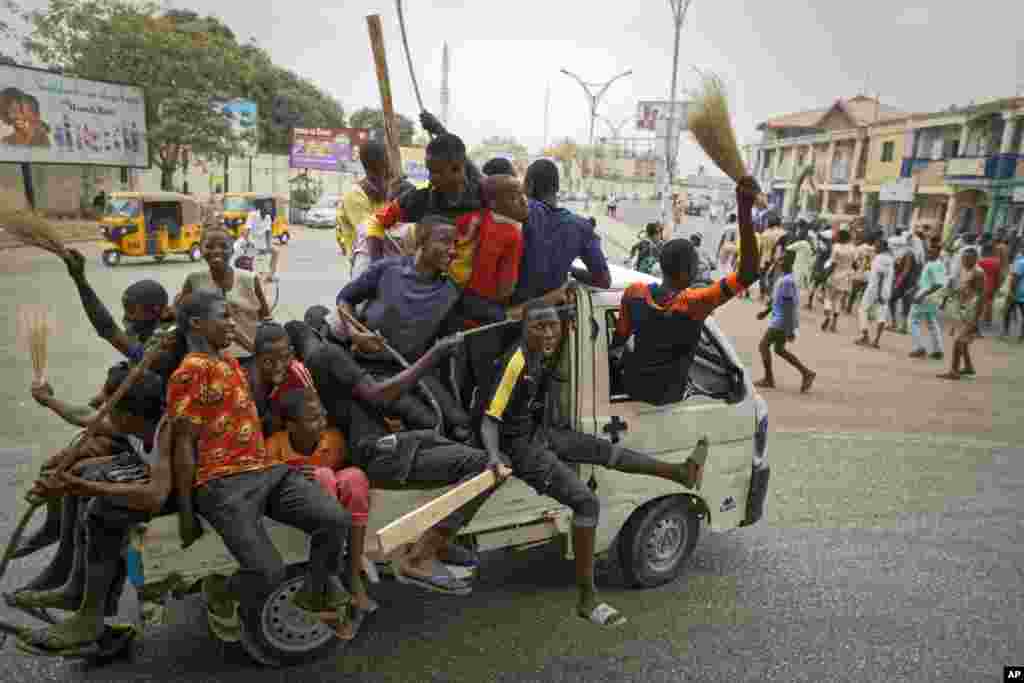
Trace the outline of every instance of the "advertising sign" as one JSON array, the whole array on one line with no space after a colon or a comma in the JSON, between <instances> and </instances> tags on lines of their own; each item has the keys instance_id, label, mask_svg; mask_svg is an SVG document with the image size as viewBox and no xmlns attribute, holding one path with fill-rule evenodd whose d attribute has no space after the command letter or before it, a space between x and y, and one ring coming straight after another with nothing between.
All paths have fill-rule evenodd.
<instances>
[{"instance_id":1,"label":"advertising sign","mask_svg":"<svg viewBox=\"0 0 1024 683\"><path fill-rule=\"evenodd\" d=\"M258 111L257 104L250 100L237 98L224 102L218 102L214 105L222 112L229 117L232 130L236 138L242 140L243 151L241 156L255 156L258 152Z\"/></svg>"},{"instance_id":2,"label":"advertising sign","mask_svg":"<svg viewBox=\"0 0 1024 683\"><path fill-rule=\"evenodd\" d=\"M638 105L637 118L637 128L650 131L658 131L658 121L666 122L672 110L670 103L666 101L640 101ZM687 130L687 118L689 102L676 102L675 129L680 130Z\"/></svg>"},{"instance_id":3,"label":"advertising sign","mask_svg":"<svg viewBox=\"0 0 1024 683\"><path fill-rule=\"evenodd\" d=\"M293 132L289 166L294 169L309 169L325 171L361 172L358 155L358 147L369 139L369 130L350 128L294 128Z\"/></svg>"},{"instance_id":4,"label":"advertising sign","mask_svg":"<svg viewBox=\"0 0 1024 683\"><path fill-rule=\"evenodd\" d=\"M913 178L901 178L882 185L879 190L879 202L912 202L915 194L915 186Z\"/></svg>"},{"instance_id":5,"label":"advertising sign","mask_svg":"<svg viewBox=\"0 0 1024 683\"><path fill-rule=\"evenodd\" d=\"M0 162L81 164L147 168L149 161L146 133L145 97L142 87L67 77L47 71L0 64Z\"/></svg>"}]
</instances>

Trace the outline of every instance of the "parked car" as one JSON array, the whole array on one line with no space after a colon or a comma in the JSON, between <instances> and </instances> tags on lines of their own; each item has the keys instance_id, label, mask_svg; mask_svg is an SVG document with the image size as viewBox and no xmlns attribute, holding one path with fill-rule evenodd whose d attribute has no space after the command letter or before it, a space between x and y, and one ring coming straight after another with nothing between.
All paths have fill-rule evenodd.
<instances>
[{"instance_id":1,"label":"parked car","mask_svg":"<svg viewBox=\"0 0 1024 683\"><path fill-rule=\"evenodd\" d=\"M318 203L307 212L306 217L306 225L315 228L335 228L337 221L337 208L341 200L340 195L326 195Z\"/></svg>"}]
</instances>

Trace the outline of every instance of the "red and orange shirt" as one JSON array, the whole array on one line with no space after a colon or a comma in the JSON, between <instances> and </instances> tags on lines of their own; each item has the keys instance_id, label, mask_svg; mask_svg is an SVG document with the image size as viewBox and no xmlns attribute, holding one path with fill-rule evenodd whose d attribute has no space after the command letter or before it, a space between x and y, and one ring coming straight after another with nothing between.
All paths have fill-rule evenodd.
<instances>
[{"instance_id":1,"label":"red and orange shirt","mask_svg":"<svg viewBox=\"0 0 1024 683\"><path fill-rule=\"evenodd\" d=\"M484 209L460 216L456 222L457 232L454 258L449 267L449 274L452 280L465 291L491 301L497 301L498 290L514 288L518 280L523 248L522 232L519 223L489 209Z\"/></svg>"},{"instance_id":2,"label":"red and orange shirt","mask_svg":"<svg viewBox=\"0 0 1024 683\"><path fill-rule=\"evenodd\" d=\"M342 468L347 459L347 454L345 440L340 430L331 428L324 431L314 453L308 457L295 452L293 448L287 431L280 431L268 438L266 443L267 449L272 458L279 461L287 462L290 466L297 467L304 465L311 465L315 467L328 467L336 470Z\"/></svg>"},{"instance_id":3,"label":"red and orange shirt","mask_svg":"<svg viewBox=\"0 0 1024 683\"><path fill-rule=\"evenodd\" d=\"M283 462L270 456L266 450L256 406L251 397L247 376L234 357L218 358L204 354L192 353L187 355L169 380L167 398L168 414L171 419L187 419L198 429L197 460L194 486L199 487L211 480L246 472L262 470Z\"/></svg>"},{"instance_id":4,"label":"red and orange shirt","mask_svg":"<svg viewBox=\"0 0 1024 683\"><path fill-rule=\"evenodd\" d=\"M717 308L741 292L743 288L737 272L731 272L725 277L707 287L695 288L688 288L679 292L672 293L659 284L633 283L628 287L623 295L620 306L620 313L616 327L617 335L624 338L632 335L652 313L663 314L674 314L696 322L701 322Z\"/></svg>"}]
</instances>

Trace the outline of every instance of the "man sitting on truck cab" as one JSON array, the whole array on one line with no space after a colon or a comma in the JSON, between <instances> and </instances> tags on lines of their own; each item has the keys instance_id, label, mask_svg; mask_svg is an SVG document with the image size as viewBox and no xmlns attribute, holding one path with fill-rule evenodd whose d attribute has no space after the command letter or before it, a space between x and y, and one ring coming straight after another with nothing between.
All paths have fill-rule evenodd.
<instances>
[{"instance_id":1,"label":"man sitting on truck cab","mask_svg":"<svg viewBox=\"0 0 1024 683\"><path fill-rule=\"evenodd\" d=\"M629 286L622 297L613 345L617 346L633 338L624 356L624 375L627 390L633 399L654 405L665 405L682 400L686 390L689 366L699 341L704 320L718 307L757 281L759 252L752 221L752 206L760 190L753 178L746 177L737 184L737 198L740 241L739 269L707 287L691 288L699 256L690 240L678 239L667 242L659 258L664 279L660 284L635 283Z\"/></svg>"},{"instance_id":2,"label":"man sitting on truck cab","mask_svg":"<svg viewBox=\"0 0 1024 683\"><path fill-rule=\"evenodd\" d=\"M588 435L550 424L559 399L550 389L563 337L563 322L556 308L540 300L526 305L521 339L497 364L492 385L484 395L479 418L481 437L490 458L510 465L515 475L542 495L549 496L573 510L572 537L579 597L577 608L579 616L601 626L618 626L626 620L615 608L598 601L594 580L595 539L600 507L599 499L571 468L575 464L597 465L621 472L656 476L690 487L696 482L695 462L667 463Z\"/></svg>"}]
</instances>

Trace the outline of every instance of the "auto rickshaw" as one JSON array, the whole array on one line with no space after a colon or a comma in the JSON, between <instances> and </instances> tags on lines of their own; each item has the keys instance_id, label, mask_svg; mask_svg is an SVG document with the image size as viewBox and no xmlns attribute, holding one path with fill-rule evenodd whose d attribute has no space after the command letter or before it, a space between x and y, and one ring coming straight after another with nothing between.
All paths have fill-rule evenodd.
<instances>
[{"instance_id":1,"label":"auto rickshaw","mask_svg":"<svg viewBox=\"0 0 1024 683\"><path fill-rule=\"evenodd\" d=\"M103 246L102 259L105 265L112 267L118 264L123 256L135 257L152 256L156 262L161 262L170 254L187 254L193 262L201 259L200 243L202 238L202 227L199 203L190 196L169 192L142 193L138 192L121 192L110 194L101 223L105 240Z\"/></svg>"},{"instance_id":2,"label":"auto rickshaw","mask_svg":"<svg viewBox=\"0 0 1024 683\"><path fill-rule=\"evenodd\" d=\"M244 235L246 223L249 212L255 209L270 214L272 221L272 237L282 245L287 244L290 239L290 228L288 220L289 200L288 195L265 193L248 193L228 193L224 195L223 218L225 226L234 238L238 238Z\"/></svg>"}]
</instances>

